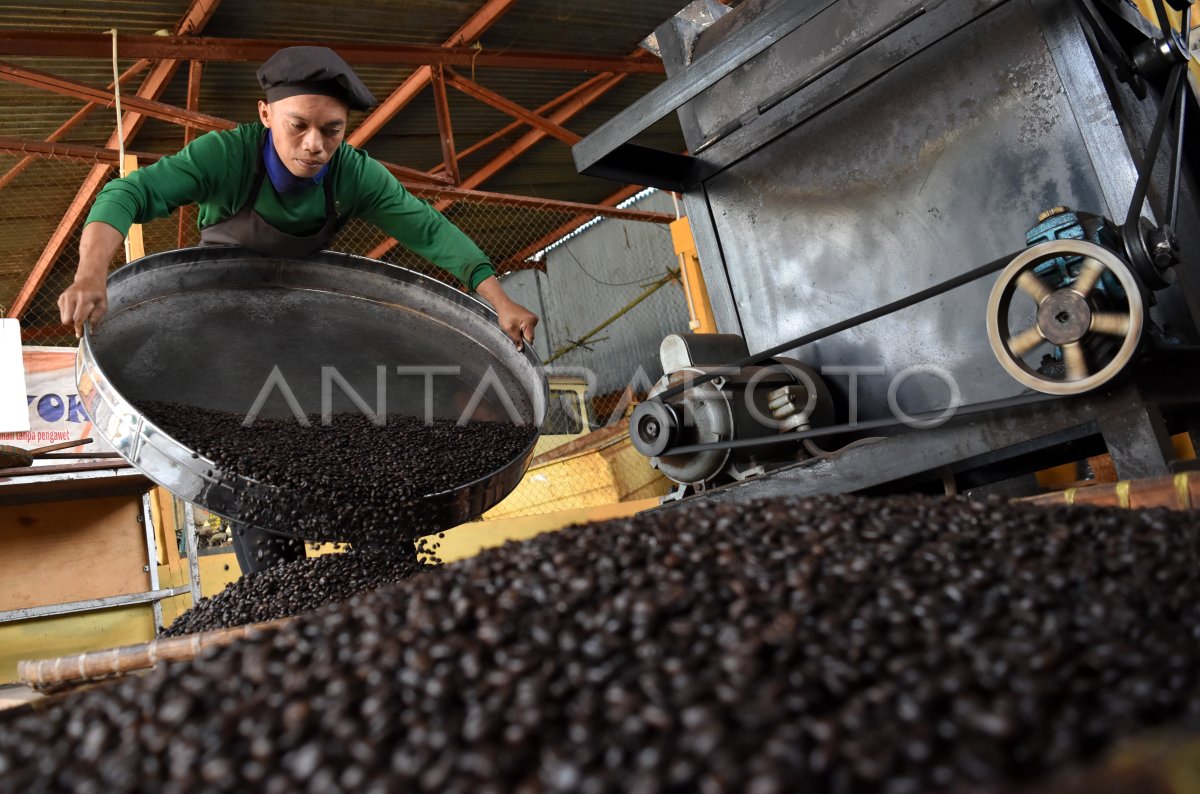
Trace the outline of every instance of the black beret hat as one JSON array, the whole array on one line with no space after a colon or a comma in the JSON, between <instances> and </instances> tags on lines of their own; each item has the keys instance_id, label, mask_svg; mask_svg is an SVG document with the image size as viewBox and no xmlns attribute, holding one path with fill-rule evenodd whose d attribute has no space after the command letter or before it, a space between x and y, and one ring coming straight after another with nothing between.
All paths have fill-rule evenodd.
<instances>
[{"instance_id":1,"label":"black beret hat","mask_svg":"<svg viewBox=\"0 0 1200 794\"><path fill-rule=\"evenodd\" d=\"M331 96L343 101L353 110L367 110L378 102L345 61L330 48L311 46L295 46L279 50L258 69L257 77L269 103L295 95L312 94Z\"/></svg>"}]
</instances>

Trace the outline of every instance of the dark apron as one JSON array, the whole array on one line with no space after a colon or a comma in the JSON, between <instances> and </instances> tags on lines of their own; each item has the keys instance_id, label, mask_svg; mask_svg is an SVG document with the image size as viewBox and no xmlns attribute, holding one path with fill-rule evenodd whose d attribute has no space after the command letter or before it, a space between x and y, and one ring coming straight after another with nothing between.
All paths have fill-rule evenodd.
<instances>
[{"instance_id":1,"label":"dark apron","mask_svg":"<svg viewBox=\"0 0 1200 794\"><path fill-rule=\"evenodd\" d=\"M314 235L296 236L278 230L253 209L266 175L261 142L255 173L247 202L231 217L201 229L200 245L236 245L264 255L285 258L303 258L328 246L341 227L335 210L332 173L327 172L323 182L326 217L323 227Z\"/></svg>"},{"instance_id":2,"label":"dark apron","mask_svg":"<svg viewBox=\"0 0 1200 794\"><path fill-rule=\"evenodd\" d=\"M230 218L201 229L200 242L201 246L218 245L236 245L264 255L285 258L303 258L328 246L340 228L335 209L332 174L327 172L323 181L326 215L324 226L315 235L297 236L282 232L266 221L253 209L266 175L260 142L255 174L246 204ZM234 525L233 548L242 573L255 572L305 558L305 549L303 540L278 535L256 528Z\"/></svg>"}]
</instances>

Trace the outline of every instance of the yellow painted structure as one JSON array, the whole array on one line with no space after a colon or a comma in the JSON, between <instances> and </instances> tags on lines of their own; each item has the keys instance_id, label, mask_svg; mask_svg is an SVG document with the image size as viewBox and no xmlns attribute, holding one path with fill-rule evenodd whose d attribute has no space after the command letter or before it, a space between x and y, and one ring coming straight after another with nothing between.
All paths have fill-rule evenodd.
<instances>
[{"instance_id":1,"label":"yellow painted structure","mask_svg":"<svg viewBox=\"0 0 1200 794\"><path fill-rule=\"evenodd\" d=\"M531 516L661 496L671 491L672 483L657 470L633 447L629 436L627 419L618 424L602 429L534 458L524 478L509 496L482 516L483 521Z\"/></svg>"},{"instance_id":2,"label":"yellow painted structure","mask_svg":"<svg viewBox=\"0 0 1200 794\"><path fill-rule=\"evenodd\" d=\"M123 496L87 497L0 507L0 610L17 609L149 591L151 577L142 569L147 563L144 527L138 520L141 510L141 495L128 494ZM152 603L146 603L0 624L0 684L16 681L16 662L22 659L40 659L146 642L155 638ZM163 488L149 490L151 518L157 537L159 589L168 589L188 584L188 562L179 552L178 532L183 520L182 504ZM200 555L198 559L202 596L212 597L241 575L233 552ZM164 628L193 605L190 593L161 600ZM309 554L327 553L332 546Z\"/></svg>"},{"instance_id":3,"label":"yellow painted structure","mask_svg":"<svg viewBox=\"0 0 1200 794\"><path fill-rule=\"evenodd\" d=\"M73 498L0 508L0 611L148 591L151 587L146 564L156 565L162 590L187 584L189 563L179 552L184 505L163 488L149 490L150 517L156 534L157 560L147 561L140 493ZM673 486L631 446L626 420L611 427L551 439L558 445L535 456L524 480L510 496L478 521L458 527L431 541L441 544L437 552L444 561L457 560L510 540L520 540L569 525L626 516L659 504L659 498ZM155 638L152 604L136 605L0 624L0 683L15 681L18 660L49 658L147 642ZM241 575L231 550L202 554L198 560L202 596L215 596ZM193 605L190 593L161 600L164 627ZM585 399L586 383L558 384L577 399L584 431L589 430ZM337 543L307 548L309 557L342 551Z\"/></svg>"},{"instance_id":4,"label":"yellow painted structure","mask_svg":"<svg viewBox=\"0 0 1200 794\"><path fill-rule=\"evenodd\" d=\"M1073 462L1036 472L1038 486L1047 491L1053 491L1080 485L1079 462ZM1105 453L1088 460L1094 476L1094 482L1115 482L1117 478L1110 456ZM1189 433L1180 433L1171 438L1174 455L1177 460L1191 460L1197 458Z\"/></svg>"},{"instance_id":5,"label":"yellow painted structure","mask_svg":"<svg viewBox=\"0 0 1200 794\"><path fill-rule=\"evenodd\" d=\"M124 607L0 624L0 685L17 682L16 668L17 662L24 659L43 659L146 642L154 638L153 612L148 603Z\"/></svg>"},{"instance_id":6,"label":"yellow painted structure","mask_svg":"<svg viewBox=\"0 0 1200 794\"><path fill-rule=\"evenodd\" d=\"M470 557L485 549L502 545L506 542L527 540L545 532L555 531L569 526L630 516L659 505L659 498L650 498L560 511L535 515L475 522L461 525L445 532L443 537L432 535L425 538L431 548L434 543L441 544L436 553L443 562L452 562Z\"/></svg>"},{"instance_id":7,"label":"yellow painted structure","mask_svg":"<svg viewBox=\"0 0 1200 794\"><path fill-rule=\"evenodd\" d=\"M126 238L126 245L127 263L145 256L143 232L141 224L134 224L129 228ZM124 155L122 177L138 169L138 161L136 156L131 154Z\"/></svg>"},{"instance_id":8,"label":"yellow painted structure","mask_svg":"<svg viewBox=\"0 0 1200 794\"><path fill-rule=\"evenodd\" d=\"M234 554L231 550L217 553L205 554L199 557L199 563L202 597L208 598L218 594L230 584L240 578L240 569Z\"/></svg>"},{"instance_id":9,"label":"yellow painted structure","mask_svg":"<svg viewBox=\"0 0 1200 794\"><path fill-rule=\"evenodd\" d=\"M542 432L535 445L534 452L535 457L541 455L587 434L592 431L587 408L587 382L580 378L565 376L552 375L547 378L548 383L549 399L546 425L558 427L573 421L579 426L577 432L559 433Z\"/></svg>"},{"instance_id":10,"label":"yellow painted structure","mask_svg":"<svg viewBox=\"0 0 1200 794\"><path fill-rule=\"evenodd\" d=\"M673 243L680 266L680 272L690 317L689 326L690 330L697 333L717 333L716 323L703 274L700 266L697 249L688 218L682 217L669 224Z\"/></svg>"}]
</instances>

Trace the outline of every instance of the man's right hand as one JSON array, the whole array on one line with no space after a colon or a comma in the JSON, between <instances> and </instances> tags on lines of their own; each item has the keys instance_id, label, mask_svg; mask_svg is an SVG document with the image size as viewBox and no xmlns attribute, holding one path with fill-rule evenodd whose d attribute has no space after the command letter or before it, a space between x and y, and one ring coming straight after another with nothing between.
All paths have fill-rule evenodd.
<instances>
[{"instance_id":1,"label":"man's right hand","mask_svg":"<svg viewBox=\"0 0 1200 794\"><path fill-rule=\"evenodd\" d=\"M58 302L62 324L73 328L78 339L82 337L85 323L93 330L106 313L108 306L106 283L108 269L123 241L124 234L106 223L94 221L85 225L80 239L80 259L73 284L60 295Z\"/></svg>"},{"instance_id":2,"label":"man's right hand","mask_svg":"<svg viewBox=\"0 0 1200 794\"><path fill-rule=\"evenodd\" d=\"M58 302L62 324L74 329L77 338L82 336L85 322L93 330L103 317L108 307L106 284L106 278L97 279L93 278L77 278L75 282L60 295Z\"/></svg>"}]
</instances>

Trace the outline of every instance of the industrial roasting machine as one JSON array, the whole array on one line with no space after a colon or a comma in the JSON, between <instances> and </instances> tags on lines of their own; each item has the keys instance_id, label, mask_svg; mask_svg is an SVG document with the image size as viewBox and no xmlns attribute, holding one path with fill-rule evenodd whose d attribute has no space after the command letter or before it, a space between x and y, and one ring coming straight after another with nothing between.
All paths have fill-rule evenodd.
<instances>
[{"instance_id":1,"label":"industrial roasting machine","mask_svg":"<svg viewBox=\"0 0 1200 794\"><path fill-rule=\"evenodd\" d=\"M693 2L645 43L661 53L670 79L574 146L580 172L682 192L721 336L670 336L662 343L663 378L630 420L635 445L680 486L677 497L703 491L711 498L926 488L1020 487L1035 470L1108 451L1121 478L1161 475L1177 469L1168 434L1193 429L1200 392L1200 219L1197 208L1196 78L1188 0L1153 0L1155 26L1125 0L747 0L731 10L716 2ZM685 155L640 146L636 135L676 111L689 149ZM1184 13L1173 25L1167 6Z\"/></svg>"}]
</instances>

